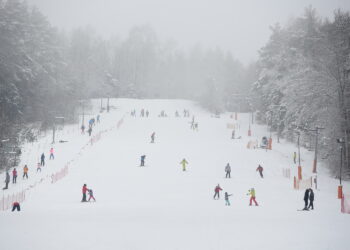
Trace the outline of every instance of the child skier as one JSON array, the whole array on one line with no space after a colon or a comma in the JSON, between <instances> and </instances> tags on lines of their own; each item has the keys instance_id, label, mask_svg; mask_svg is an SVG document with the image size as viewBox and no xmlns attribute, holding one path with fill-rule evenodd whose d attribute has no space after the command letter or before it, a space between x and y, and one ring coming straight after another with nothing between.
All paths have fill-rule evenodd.
<instances>
[{"instance_id":1,"label":"child skier","mask_svg":"<svg viewBox=\"0 0 350 250\"><path fill-rule=\"evenodd\" d=\"M263 177L263 172L262 174L263 170L263 167L259 164L257 169L255 170L258 171L261 177L262 179Z\"/></svg>"},{"instance_id":2,"label":"child skier","mask_svg":"<svg viewBox=\"0 0 350 250\"><path fill-rule=\"evenodd\" d=\"M139 166L144 166L145 163L145 159L146 155L142 155L141 158L141 165Z\"/></svg>"},{"instance_id":3,"label":"child skier","mask_svg":"<svg viewBox=\"0 0 350 250\"><path fill-rule=\"evenodd\" d=\"M93 195L93 190L92 189L88 189L89 198L88 201L90 201L91 197L96 203L96 201Z\"/></svg>"},{"instance_id":4,"label":"child skier","mask_svg":"<svg viewBox=\"0 0 350 250\"><path fill-rule=\"evenodd\" d=\"M50 161L52 159L54 159L54 150L51 146L50 153L50 159L49 157Z\"/></svg>"},{"instance_id":5,"label":"child skier","mask_svg":"<svg viewBox=\"0 0 350 250\"><path fill-rule=\"evenodd\" d=\"M232 196L232 194L227 194L229 193L225 192L225 204L226 206L230 206L229 196Z\"/></svg>"},{"instance_id":6,"label":"child skier","mask_svg":"<svg viewBox=\"0 0 350 250\"><path fill-rule=\"evenodd\" d=\"M188 163L185 159L185 158L179 163L182 165L183 171L186 171L186 164L188 164Z\"/></svg>"},{"instance_id":7,"label":"child skier","mask_svg":"<svg viewBox=\"0 0 350 250\"><path fill-rule=\"evenodd\" d=\"M15 167L12 172L13 178L12 180L14 185L16 183L17 175L17 171Z\"/></svg>"},{"instance_id":8,"label":"child skier","mask_svg":"<svg viewBox=\"0 0 350 250\"><path fill-rule=\"evenodd\" d=\"M258 203L256 201L255 189L254 188L250 188L252 189L248 190L248 194L246 195L250 195L250 201L249 206L253 205L252 204L252 201L254 201L255 205L258 206Z\"/></svg>"},{"instance_id":9,"label":"child skier","mask_svg":"<svg viewBox=\"0 0 350 250\"><path fill-rule=\"evenodd\" d=\"M25 176L28 180L28 168L26 164L23 169L23 180L24 178Z\"/></svg>"},{"instance_id":10,"label":"child skier","mask_svg":"<svg viewBox=\"0 0 350 250\"><path fill-rule=\"evenodd\" d=\"M229 164L230 163L228 163L225 168L226 176L225 178L231 178L230 174L231 172L231 168Z\"/></svg>"},{"instance_id":11,"label":"child skier","mask_svg":"<svg viewBox=\"0 0 350 250\"><path fill-rule=\"evenodd\" d=\"M223 190L222 189L219 184L215 187L214 192L215 192L214 196L214 200L215 199L217 195L218 199L220 198L219 194L220 196L219 192Z\"/></svg>"}]
</instances>

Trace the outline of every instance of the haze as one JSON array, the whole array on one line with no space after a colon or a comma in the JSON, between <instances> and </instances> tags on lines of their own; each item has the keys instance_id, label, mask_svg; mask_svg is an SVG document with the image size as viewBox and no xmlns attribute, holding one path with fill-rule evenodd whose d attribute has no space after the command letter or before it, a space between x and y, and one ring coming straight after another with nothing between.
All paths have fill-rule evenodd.
<instances>
[{"instance_id":1,"label":"haze","mask_svg":"<svg viewBox=\"0 0 350 250\"><path fill-rule=\"evenodd\" d=\"M270 34L269 26L277 22L284 24L293 17L302 15L305 7L311 5L316 9L321 17L332 17L333 11L338 8L349 9L350 1L342 0L296 0L292 1L270 0L265 1L257 0L240 1L234 0L149 0L130 0L126 1L118 0L30 0L29 2L38 6L41 11L47 16L53 25L68 30L81 26L90 25L100 34L107 38L113 35L125 37L131 28L136 25L150 25L156 32L160 39L173 39L181 46L188 47L198 43L205 47L219 47L231 51L236 58L245 63L257 59L257 50L265 44Z\"/></svg>"}]
</instances>

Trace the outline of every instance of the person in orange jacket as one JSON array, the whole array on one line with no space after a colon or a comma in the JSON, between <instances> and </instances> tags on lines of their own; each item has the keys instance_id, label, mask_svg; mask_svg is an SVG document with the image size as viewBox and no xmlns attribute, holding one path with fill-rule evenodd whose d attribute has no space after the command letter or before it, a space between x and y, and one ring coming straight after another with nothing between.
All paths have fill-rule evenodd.
<instances>
[{"instance_id":1,"label":"person in orange jacket","mask_svg":"<svg viewBox=\"0 0 350 250\"><path fill-rule=\"evenodd\" d=\"M26 164L23 169L23 179L26 177L28 180L28 170L29 170Z\"/></svg>"}]
</instances>

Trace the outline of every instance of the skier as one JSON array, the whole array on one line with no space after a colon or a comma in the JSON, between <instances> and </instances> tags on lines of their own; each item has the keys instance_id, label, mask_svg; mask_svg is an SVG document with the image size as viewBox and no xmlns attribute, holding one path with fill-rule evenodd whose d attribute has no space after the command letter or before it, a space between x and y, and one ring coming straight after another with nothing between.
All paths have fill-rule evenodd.
<instances>
[{"instance_id":1,"label":"skier","mask_svg":"<svg viewBox=\"0 0 350 250\"><path fill-rule=\"evenodd\" d=\"M17 175L17 171L15 167L12 172L13 178L12 180L13 184L16 183Z\"/></svg>"},{"instance_id":2,"label":"skier","mask_svg":"<svg viewBox=\"0 0 350 250\"><path fill-rule=\"evenodd\" d=\"M232 133L231 139L235 139L235 130L233 130Z\"/></svg>"},{"instance_id":3,"label":"skier","mask_svg":"<svg viewBox=\"0 0 350 250\"><path fill-rule=\"evenodd\" d=\"M144 166L145 163L145 159L146 155L142 155L141 158L141 165L139 166Z\"/></svg>"},{"instance_id":4,"label":"skier","mask_svg":"<svg viewBox=\"0 0 350 250\"><path fill-rule=\"evenodd\" d=\"M149 111L147 109L146 114L147 119L149 115Z\"/></svg>"},{"instance_id":5,"label":"skier","mask_svg":"<svg viewBox=\"0 0 350 250\"><path fill-rule=\"evenodd\" d=\"M310 202L308 208L309 210L311 206L312 211L314 208L313 204L314 198L314 193L312 189L310 187L309 190L309 200Z\"/></svg>"},{"instance_id":6,"label":"skier","mask_svg":"<svg viewBox=\"0 0 350 250\"><path fill-rule=\"evenodd\" d=\"M141 111L141 117L144 117L144 112L145 112L143 108Z\"/></svg>"},{"instance_id":7,"label":"skier","mask_svg":"<svg viewBox=\"0 0 350 250\"><path fill-rule=\"evenodd\" d=\"M41 164L39 163L37 163L37 172L40 171L41 173Z\"/></svg>"},{"instance_id":8,"label":"skier","mask_svg":"<svg viewBox=\"0 0 350 250\"><path fill-rule=\"evenodd\" d=\"M88 132L89 136L91 136L92 131L92 127L89 127Z\"/></svg>"},{"instance_id":9,"label":"skier","mask_svg":"<svg viewBox=\"0 0 350 250\"><path fill-rule=\"evenodd\" d=\"M231 178L230 174L231 172L231 168L229 164L228 162L225 168L226 176L225 178Z\"/></svg>"},{"instance_id":10,"label":"skier","mask_svg":"<svg viewBox=\"0 0 350 250\"><path fill-rule=\"evenodd\" d=\"M254 201L255 205L258 206L258 203L256 201L255 190L254 188L250 188L252 189L248 190L248 194L246 195L250 195L250 201L249 206L253 205L252 204L252 201Z\"/></svg>"},{"instance_id":11,"label":"skier","mask_svg":"<svg viewBox=\"0 0 350 250\"><path fill-rule=\"evenodd\" d=\"M263 170L263 167L259 164L257 169L256 170L257 172L258 170L261 177L262 179L263 177L263 172L262 174Z\"/></svg>"},{"instance_id":12,"label":"skier","mask_svg":"<svg viewBox=\"0 0 350 250\"><path fill-rule=\"evenodd\" d=\"M179 163L182 165L183 171L186 171L186 164L188 164L188 163L185 158Z\"/></svg>"},{"instance_id":13,"label":"skier","mask_svg":"<svg viewBox=\"0 0 350 250\"><path fill-rule=\"evenodd\" d=\"M222 189L219 184L215 187L214 191L215 191L214 198L215 200L216 196L217 196L219 200L220 196L219 192L223 190Z\"/></svg>"},{"instance_id":14,"label":"skier","mask_svg":"<svg viewBox=\"0 0 350 250\"><path fill-rule=\"evenodd\" d=\"M28 168L26 164L23 169L23 180L24 178L25 176L28 180Z\"/></svg>"},{"instance_id":15,"label":"skier","mask_svg":"<svg viewBox=\"0 0 350 250\"><path fill-rule=\"evenodd\" d=\"M98 124L99 122L100 124L100 115L98 114L96 119Z\"/></svg>"},{"instance_id":16,"label":"skier","mask_svg":"<svg viewBox=\"0 0 350 250\"><path fill-rule=\"evenodd\" d=\"M44 153L42 153L41 158L41 166L45 166L45 157Z\"/></svg>"},{"instance_id":17,"label":"skier","mask_svg":"<svg viewBox=\"0 0 350 250\"><path fill-rule=\"evenodd\" d=\"M10 176L7 170L5 180L5 188L4 186L3 190L8 189L8 185L10 181Z\"/></svg>"},{"instance_id":18,"label":"skier","mask_svg":"<svg viewBox=\"0 0 350 250\"><path fill-rule=\"evenodd\" d=\"M81 134L85 134L85 126L83 124L81 127Z\"/></svg>"},{"instance_id":19,"label":"skier","mask_svg":"<svg viewBox=\"0 0 350 250\"><path fill-rule=\"evenodd\" d=\"M53 159L54 159L54 150L51 146L50 153L50 160Z\"/></svg>"},{"instance_id":20,"label":"skier","mask_svg":"<svg viewBox=\"0 0 350 250\"><path fill-rule=\"evenodd\" d=\"M195 123L194 129L197 131L198 131L198 123Z\"/></svg>"},{"instance_id":21,"label":"skier","mask_svg":"<svg viewBox=\"0 0 350 250\"><path fill-rule=\"evenodd\" d=\"M155 137L155 133L154 131L151 135L151 143L154 143Z\"/></svg>"},{"instance_id":22,"label":"skier","mask_svg":"<svg viewBox=\"0 0 350 250\"><path fill-rule=\"evenodd\" d=\"M91 197L96 203L96 199L94 198L93 191L92 189L88 189L89 198L88 201L90 201Z\"/></svg>"},{"instance_id":23,"label":"skier","mask_svg":"<svg viewBox=\"0 0 350 250\"><path fill-rule=\"evenodd\" d=\"M191 123L191 129L194 129L195 127L195 119L193 115Z\"/></svg>"},{"instance_id":24,"label":"skier","mask_svg":"<svg viewBox=\"0 0 350 250\"><path fill-rule=\"evenodd\" d=\"M226 206L230 206L229 196L232 196L232 194L227 194L229 193L225 192L225 204Z\"/></svg>"},{"instance_id":25,"label":"skier","mask_svg":"<svg viewBox=\"0 0 350 250\"><path fill-rule=\"evenodd\" d=\"M93 119L90 119L89 122L89 127L90 129L93 125Z\"/></svg>"},{"instance_id":26,"label":"skier","mask_svg":"<svg viewBox=\"0 0 350 250\"><path fill-rule=\"evenodd\" d=\"M293 159L295 165L296 163L297 155L295 151L293 154Z\"/></svg>"},{"instance_id":27,"label":"skier","mask_svg":"<svg viewBox=\"0 0 350 250\"><path fill-rule=\"evenodd\" d=\"M310 190L308 189L306 189L304 195L304 201L305 205L303 210L308 210L308 206L309 196Z\"/></svg>"},{"instance_id":28,"label":"skier","mask_svg":"<svg viewBox=\"0 0 350 250\"><path fill-rule=\"evenodd\" d=\"M88 190L87 186L85 183L82 188L83 198L82 196L82 201L80 202L87 202L86 198L86 194Z\"/></svg>"},{"instance_id":29,"label":"skier","mask_svg":"<svg viewBox=\"0 0 350 250\"><path fill-rule=\"evenodd\" d=\"M12 208L12 212L14 212L17 208L17 211L20 211L20 206L19 202L15 201L17 202L14 202Z\"/></svg>"},{"instance_id":30,"label":"skier","mask_svg":"<svg viewBox=\"0 0 350 250\"><path fill-rule=\"evenodd\" d=\"M175 117L179 117L179 114L177 110L176 109L175 116Z\"/></svg>"}]
</instances>

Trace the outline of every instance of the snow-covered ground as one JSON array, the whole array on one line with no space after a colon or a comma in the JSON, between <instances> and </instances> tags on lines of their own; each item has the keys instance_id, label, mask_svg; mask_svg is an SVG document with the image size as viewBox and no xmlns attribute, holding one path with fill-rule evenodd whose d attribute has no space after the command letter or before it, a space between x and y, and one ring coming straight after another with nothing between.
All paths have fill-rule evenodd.
<instances>
[{"instance_id":1,"label":"snow-covered ground","mask_svg":"<svg viewBox=\"0 0 350 250\"><path fill-rule=\"evenodd\" d=\"M230 139L232 130L226 128L227 123L236 123L228 114L215 118L191 102L176 100L133 100L121 99L112 101L117 109L101 115L101 123L94 128L94 133L112 128L103 134L100 141L81 150L89 138L79 133L78 125L67 128L57 136L70 142L54 145L57 159L49 161L50 137L43 139L37 144L27 146L23 154L23 159L29 166L29 180L22 180L20 168L17 184L2 193L6 195L28 188L42 178L46 180L27 191L26 201L21 204L22 212L0 212L0 249L13 250L33 249L38 250L56 249L61 250L98 249L145 250L226 249L341 250L350 248L346 239L350 225L350 215L340 213L340 202L337 198L337 180L329 177L327 171L319 165L318 190L315 190L315 211L296 211L303 207L304 190L294 191L292 180L282 176L282 168L289 168L296 174L296 167L293 163L292 154L296 149L294 145L281 141L280 145L274 141L272 151L247 149L248 114L239 114L237 136L241 135L243 139L235 140ZM97 203L81 203L81 188L84 183L94 190ZM311 176L313 153L303 149L302 154L303 174ZM72 160L68 175L54 184L50 184L50 176ZM42 151L46 153L48 165L37 175L35 166ZM266 127L253 124L253 139L269 134ZM248 190L254 186L259 207L249 206ZM224 189L219 200L213 200L214 188L218 183ZM190 109L191 118L175 118L174 114L177 109L182 117L183 108ZM190 122L193 114L199 125L199 131L190 130ZM224 167L229 162L232 168L231 179L225 179ZM223 195L226 191L231 194L231 206L225 206ZM150 118L139 118L141 108L149 109ZM260 178L256 171L258 163L264 167L264 179ZM183 172L180 163L184 157L189 163L187 171ZM139 167L140 157L146 154L146 167ZM137 111L138 118L131 117L129 113L134 107ZM125 115L123 124L118 130L115 125ZM156 133L155 144L150 143L150 134ZM164 109L169 117L163 118L157 116ZM349 183L345 183L345 192L349 190Z\"/></svg>"}]
</instances>

